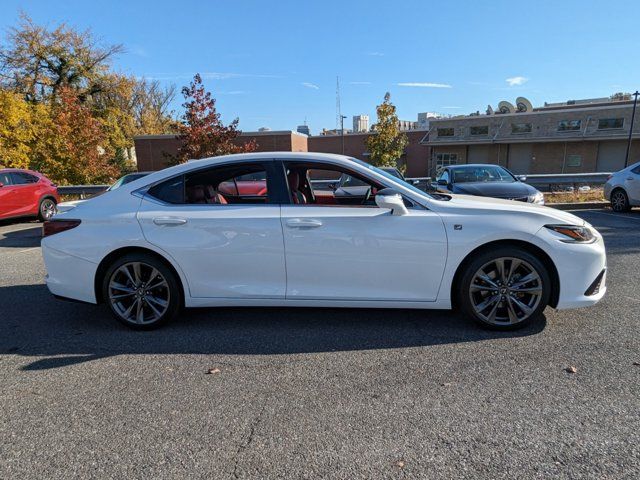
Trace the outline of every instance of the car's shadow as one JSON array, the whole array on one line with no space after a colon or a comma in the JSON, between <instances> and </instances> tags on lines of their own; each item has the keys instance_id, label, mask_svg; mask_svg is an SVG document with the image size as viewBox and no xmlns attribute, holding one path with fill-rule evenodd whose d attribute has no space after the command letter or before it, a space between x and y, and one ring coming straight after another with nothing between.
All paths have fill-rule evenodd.
<instances>
[{"instance_id":1,"label":"car's shadow","mask_svg":"<svg viewBox=\"0 0 640 480\"><path fill-rule=\"evenodd\" d=\"M4 231L0 230L0 247L9 248L25 248L36 247L40 245L42 234L42 224L34 222L24 229L24 225L20 225L22 228L15 230ZM0 227L11 226L12 222L4 220L6 221L0 221Z\"/></svg>"},{"instance_id":2,"label":"car's shadow","mask_svg":"<svg viewBox=\"0 0 640 480\"><path fill-rule=\"evenodd\" d=\"M545 319L525 329L513 332L493 332L479 328L469 321L449 311L291 308L226 308L186 310L174 322L159 330L143 332L133 331L116 322L105 307L65 302L54 299L43 284L0 287L0 304L4 313L0 317L0 330L5 332L0 339L0 353L37 357L22 370L37 370L63 367L100 358L124 354L192 354L256 355L299 354L307 353L416 347L533 335L545 329Z\"/></svg>"}]
</instances>

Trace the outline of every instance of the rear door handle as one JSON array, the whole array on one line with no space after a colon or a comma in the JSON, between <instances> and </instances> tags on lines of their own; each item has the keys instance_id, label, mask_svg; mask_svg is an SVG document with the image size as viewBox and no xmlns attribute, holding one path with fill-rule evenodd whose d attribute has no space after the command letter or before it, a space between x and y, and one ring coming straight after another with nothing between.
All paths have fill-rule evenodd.
<instances>
[{"instance_id":1,"label":"rear door handle","mask_svg":"<svg viewBox=\"0 0 640 480\"><path fill-rule=\"evenodd\" d=\"M629 176L631 177L627 177L626 180L630 181L635 179L633 178L635 177Z\"/></svg>"},{"instance_id":2,"label":"rear door handle","mask_svg":"<svg viewBox=\"0 0 640 480\"><path fill-rule=\"evenodd\" d=\"M168 225L172 226L183 225L187 223L187 220L182 218L168 217L157 217L153 219L153 223L157 225Z\"/></svg>"},{"instance_id":3,"label":"rear door handle","mask_svg":"<svg viewBox=\"0 0 640 480\"><path fill-rule=\"evenodd\" d=\"M316 219L298 218L291 218L286 221L286 225L290 228L317 228L322 226L322 222Z\"/></svg>"}]
</instances>

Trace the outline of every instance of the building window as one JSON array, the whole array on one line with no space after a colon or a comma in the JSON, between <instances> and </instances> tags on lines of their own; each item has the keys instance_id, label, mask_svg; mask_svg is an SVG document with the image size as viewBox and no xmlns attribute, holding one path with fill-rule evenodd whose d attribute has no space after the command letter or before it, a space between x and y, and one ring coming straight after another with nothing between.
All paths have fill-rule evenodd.
<instances>
[{"instance_id":1,"label":"building window","mask_svg":"<svg viewBox=\"0 0 640 480\"><path fill-rule=\"evenodd\" d=\"M598 124L598 130L613 129L619 129L623 128L624 122L624 118L611 118L607 119L599 119Z\"/></svg>"},{"instance_id":2,"label":"building window","mask_svg":"<svg viewBox=\"0 0 640 480\"><path fill-rule=\"evenodd\" d=\"M438 128L437 131L437 136L440 137L453 137L454 135L454 129L453 127L449 127L447 128Z\"/></svg>"},{"instance_id":3,"label":"building window","mask_svg":"<svg viewBox=\"0 0 640 480\"><path fill-rule=\"evenodd\" d=\"M489 135L489 127L486 125L482 126L471 126L470 129L470 135L475 136Z\"/></svg>"},{"instance_id":4,"label":"building window","mask_svg":"<svg viewBox=\"0 0 640 480\"><path fill-rule=\"evenodd\" d=\"M514 123L512 124L511 125L511 133L514 134L518 134L531 133L532 131L532 124L530 123Z\"/></svg>"},{"instance_id":5,"label":"building window","mask_svg":"<svg viewBox=\"0 0 640 480\"><path fill-rule=\"evenodd\" d=\"M442 169L450 165L456 165L458 161L458 154L454 153L437 153L435 156L435 165L436 175L439 175Z\"/></svg>"},{"instance_id":6,"label":"building window","mask_svg":"<svg viewBox=\"0 0 640 480\"><path fill-rule=\"evenodd\" d=\"M581 120L563 120L558 122L558 125L557 130L560 131L575 131L580 130L581 126Z\"/></svg>"},{"instance_id":7,"label":"building window","mask_svg":"<svg viewBox=\"0 0 640 480\"><path fill-rule=\"evenodd\" d=\"M578 154L571 154L566 156L566 166L569 167L580 167L582 164L582 156Z\"/></svg>"}]
</instances>

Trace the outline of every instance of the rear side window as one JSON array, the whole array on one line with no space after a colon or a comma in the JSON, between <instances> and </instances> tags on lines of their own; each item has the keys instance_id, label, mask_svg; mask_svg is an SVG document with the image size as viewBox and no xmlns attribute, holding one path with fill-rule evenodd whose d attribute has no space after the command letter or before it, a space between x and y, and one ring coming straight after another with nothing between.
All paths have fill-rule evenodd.
<instances>
[{"instance_id":1,"label":"rear side window","mask_svg":"<svg viewBox=\"0 0 640 480\"><path fill-rule=\"evenodd\" d=\"M148 190L147 195L163 202L171 204L183 204L185 201L184 190L184 176L182 176L171 178L152 187Z\"/></svg>"},{"instance_id":2,"label":"rear side window","mask_svg":"<svg viewBox=\"0 0 640 480\"><path fill-rule=\"evenodd\" d=\"M632 172L636 174L640 174L640 165L636 166L633 170L632 168Z\"/></svg>"}]
</instances>

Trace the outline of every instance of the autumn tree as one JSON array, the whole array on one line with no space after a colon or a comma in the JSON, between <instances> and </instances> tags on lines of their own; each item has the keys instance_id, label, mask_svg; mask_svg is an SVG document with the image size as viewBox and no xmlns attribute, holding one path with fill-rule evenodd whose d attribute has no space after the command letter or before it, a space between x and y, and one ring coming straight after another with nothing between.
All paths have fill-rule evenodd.
<instances>
[{"instance_id":1,"label":"autumn tree","mask_svg":"<svg viewBox=\"0 0 640 480\"><path fill-rule=\"evenodd\" d=\"M10 91L0 90L0 167L29 168L33 156L34 146L44 129L44 123L48 117L48 108L43 105L34 105L26 102L22 96Z\"/></svg>"},{"instance_id":2,"label":"autumn tree","mask_svg":"<svg viewBox=\"0 0 640 480\"><path fill-rule=\"evenodd\" d=\"M66 87L59 90L59 98L51 107L50 123L33 149L34 155L31 160L32 167L44 173L53 180L62 184L99 184L110 183L121 174L119 169L112 161L112 156L105 138L101 122L93 116L89 108L81 103L72 89Z\"/></svg>"},{"instance_id":3,"label":"autumn tree","mask_svg":"<svg viewBox=\"0 0 640 480\"><path fill-rule=\"evenodd\" d=\"M377 106L376 110L377 114L377 122L373 126L374 134L367 136L366 145L370 154L370 162L374 165L378 166L393 167L397 167L397 160L401 157L408 142L407 135L399 131L398 118L396 112L396 107L390 102L390 93L386 92L383 103Z\"/></svg>"},{"instance_id":4,"label":"autumn tree","mask_svg":"<svg viewBox=\"0 0 640 480\"><path fill-rule=\"evenodd\" d=\"M189 86L183 87L182 92L186 102L182 104L186 111L182 118L182 122L178 127L178 137L181 141L181 145L175 157L171 159L173 163L182 163L188 160L228 154L255 151L256 145L254 141L239 145L233 142L241 132L237 128L239 122L238 117L226 126L221 121L215 105L216 101L209 92L205 90L200 75L196 74Z\"/></svg>"},{"instance_id":5,"label":"autumn tree","mask_svg":"<svg viewBox=\"0 0 640 480\"><path fill-rule=\"evenodd\" d=\"M25 14L21 14L19 26L9 29L7 36L6 44L0 48L0 76L2 80L2 86L23 94L28 101L43 101L51 97L56 97L61 88L70 87L76 91L81 100L101 91L103 87L102 81L110 66L111 59L117 54L123 52L123 47L119 45L101 46L89 30L79 32L63 23L52 30L36 24Z\"/></svg>"}]
</instances>

